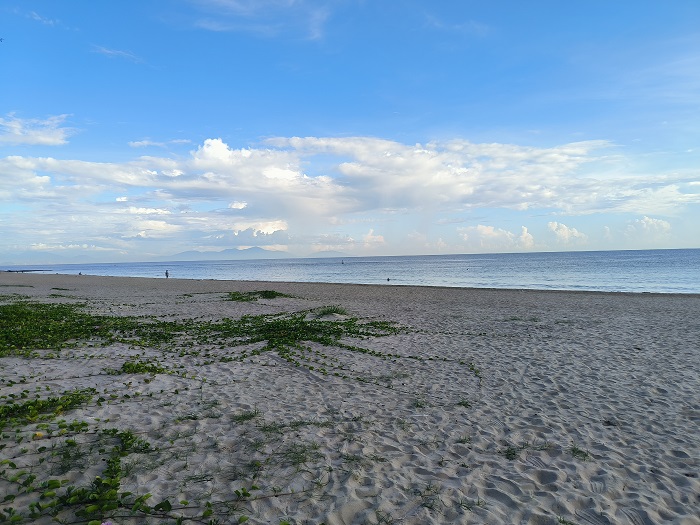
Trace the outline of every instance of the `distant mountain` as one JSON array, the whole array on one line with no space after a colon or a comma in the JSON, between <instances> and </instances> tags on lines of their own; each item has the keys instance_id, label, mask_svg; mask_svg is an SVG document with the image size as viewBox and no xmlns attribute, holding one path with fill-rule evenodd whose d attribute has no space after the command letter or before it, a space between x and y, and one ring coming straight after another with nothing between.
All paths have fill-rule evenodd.
<instances>
[{"instance_id":1,"label":"distant mountain","mask_svg":"<svg viewBox=\"0 0 700 525\"><path fill-rule=\"evenodd\" d=\"M266 249L258 247L253 247L244 249L227 249L219 251L206 251L206 252L194 250L182 252L166 257L158 258L163 261L191 261L214 260L238 260L261 259L272 259L293 258L296 256L286 252Z\"/></svg>"}]
</instances>

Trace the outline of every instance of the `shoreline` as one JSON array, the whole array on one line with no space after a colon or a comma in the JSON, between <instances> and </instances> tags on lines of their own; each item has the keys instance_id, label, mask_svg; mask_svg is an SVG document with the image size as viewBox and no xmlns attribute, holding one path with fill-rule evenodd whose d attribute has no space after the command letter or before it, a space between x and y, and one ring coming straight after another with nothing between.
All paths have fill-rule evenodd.
<instances>
[{"instance_id":1,"label":"shoreline","mask_svg":"<svg viewBox=\"0 0 700 525\"><path fill-rule=\"evenodd\" d=\"M515 254L469 254L422 256L400 256L393 260L383 257L359 257L353 262L342 259L290 259L126 263L72 264L51 266L28 265L8 269L46 269L65 274L88 274L110 276L139 276L159 279L169 269L170 277L250 281L349 283L361 283L381 285L419 285L508 289L553 289L579 291L631 292L700 294L697 275L700 270L700 249L678 250L644 250L638 251L531 253Z\"/></svg>"},{"instance_id":2,"label":"shoreline","mask_svg":"<svg viewBox=\"0 0 700 525\"><path fill-rule=\"evenodd\" d=\"M82 310L109 319L177 323L191 331L163 343L133 344L87 337L79 346L0 357L0 395L20 395L24 390L44 396L92 387L97 392L89 402L47 420L24 423L1 451L21 469L36 472L38 484L46 468L35 463L41 447L68 454L47 456L48 471L78 487L104 472L105 431L132 432L150 444L150 449L132 450L123 458L119 490L151 495L151 512L133 517L119 507L101 516L115 523L172 523L177 515L202 521L207 508L223 523L310 523L342 525L369 523L456 523L697 524L700 484L698 477L700 379L693 365L700 353L700 294L676 294L234 281L0 273L0 304L12 304L26 297L45 304L87 305ZM318 326L346 330L337 342L288 338ZM210 323L248 319L245 329L225 338L211 332ZM6 469L0 477L0 492L18 493L12 505L24 511L31 495L19 494ZM361 334L352 330L373 322L377 331ZM265 289L284 294L266 298L257 293ZM265 331L276 321L283 331ZM71 456L71 445L82 453Z\"/></svg>"},{"instance_id":3,"label":"shoreline","mask_svg":"<svg viewBox=\"0 0 700 525\"><path fill-rule=\"evenodd\" d=\"M393 282L389 284L379 283L354 283L310 281L288 281L248 280L201 278L122 276L106 276L90 274L42 273L33 273L37 270L18 271L12 270L5 270L0 273L25 275L30 274L41 276L55 276L65 278L79 278L129 280L142 280L155 283L160 281L169 282L194 283L228 283L234 285L239 284L246 287L251 285L272 287L279 286L287 287L302 286L322 286L375 287L379 289L409 289L413 288L431 290L449 290L501 292L584 294L622 295L641 296L671 296L695 298L700 298L700 293L692 292L674 292L599 290L595 290L556 288L534 288L516 287L510 288L433 285L402 284Z\"/></svg>"}]
</instances>

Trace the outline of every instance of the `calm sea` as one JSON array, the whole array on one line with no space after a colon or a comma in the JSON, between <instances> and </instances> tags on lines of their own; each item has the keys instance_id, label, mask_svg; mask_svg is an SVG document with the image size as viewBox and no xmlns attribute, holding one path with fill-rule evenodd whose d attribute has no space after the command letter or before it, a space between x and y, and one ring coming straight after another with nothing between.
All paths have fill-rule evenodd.
<instances>
[{"instance_id":1,"label":"calm sea","mask_svg":"<svg viewBox=\"0 0 700 525\"><path fill-rule=\"evenodd\" d=\"M108 276L164 277L167 269L172 278L228 280L318 282L492 288L580 290L679 293L700 293L700 249L573 252L460 255L279 259L232 261L207 261L53 265L9 267L3 269L25 269L40 268L55 273L99 275Z\"/></svg>"}]
</instances>

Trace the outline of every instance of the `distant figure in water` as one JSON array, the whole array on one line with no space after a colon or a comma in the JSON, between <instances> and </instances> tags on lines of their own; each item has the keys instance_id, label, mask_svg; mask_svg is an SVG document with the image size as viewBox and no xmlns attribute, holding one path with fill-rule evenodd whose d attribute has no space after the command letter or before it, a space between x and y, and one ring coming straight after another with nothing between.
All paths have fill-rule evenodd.
<instances>
[{"instance_id":1,"label":"distant figure in water","mask_svg":"<svg viewBox=\"0 0 700 525\"><path fill-rule=\"evenodd\" d=\"M169 272L167 269L165 272L166 279L169 278Z\"/></svg>"}]
</instances>

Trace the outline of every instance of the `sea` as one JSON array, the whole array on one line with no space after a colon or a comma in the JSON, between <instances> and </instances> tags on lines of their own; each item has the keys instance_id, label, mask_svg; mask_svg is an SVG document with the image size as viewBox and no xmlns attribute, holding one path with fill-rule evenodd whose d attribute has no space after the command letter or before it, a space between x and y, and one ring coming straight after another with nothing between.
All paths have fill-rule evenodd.
<instances>
[{"instance_id":1,"label":"sea","mask_svg":"<svg viewBox=\"0 0 700 525\"><path fill-rule=\"evenodd\" d=\"M258 281L278 281L371 284L390 286L412 285L423 286L622 292L700 294L700 249L668 250L596 251L405 256L268 259L252 260L145 262L6 266L0 270L33 271L48 273L165 278L166 269L171 278Z\"/></svg>"}]
</instances>

